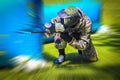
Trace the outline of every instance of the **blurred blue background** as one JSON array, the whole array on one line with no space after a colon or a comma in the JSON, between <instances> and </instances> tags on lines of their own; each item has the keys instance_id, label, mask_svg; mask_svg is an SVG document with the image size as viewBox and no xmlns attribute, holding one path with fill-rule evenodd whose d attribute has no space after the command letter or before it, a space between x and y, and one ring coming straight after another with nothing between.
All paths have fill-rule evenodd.
<instances>
[{"instance_id":1,"label":"blurred blue background","mask_svg":"<svg viewBox=\"0 0 120 80\"><path fill-rule=\"evenodd\" d=\"M27 1L21 0L10 1L8 0L3 0L5 1L0 1L1 5L0 6L0 55L1 53L0 60L0 66L4 65L8 65L12 63L8 60L14 57L22 55L34 58L41 59L43 58L42 51L42 43L50 40L54 38L50 38L48 39L44 37L43 41L42 42L42 38L43 34L30 34L26 32L26 34L22 34L16 33L17 30L27 28L31 30L36 30L36 28L40 30L37 31L43 31L44 29L44 23L47 22L51 21L51 19L56 17L58 11L62 9L66 8L69 6L75 6L82 9L85 14L89 16L92 21L93 25L92 28L92 32L96 32L99 28L101 24L100 20L101 10L102 7L101 2L96 2L92 0L91 0L86 3L86 0L73 2L64 3L64 5L61 4L63 3L54 4L56 3L48 4L42 4L44 3L40 0L25 0Z\"/></svg>"},{"instance_id":2,"label":"blurred blue background","mask_svg":"<svg viewBox=\"0 0 120 80\"><path fill-rule=\"evenodd\" d=\"M12 63L8 61L10 60L8 59L10 59L17 56L26 56L30 57L37 58L41 59L42 57L42 49L41 34L22 34L16 33L16 31L22 28L27 28L25 27L29 28L28 27L30 28L31 27L26 24L35 24L37 23L37 19L36 17L32 17L28 15L28 11L31 9L29 5L28 6L29 2L33 2L31 3L35 4L35 1L29 0L18 0L12 1L6 0L4 1L0 1L2 5L0 5L0 52L2 55L0 57L0 66L9 65ZM39 13L35 11L37 10L33 10L34 15L36 13ZM40 8L38 8L40 13L41 6ZM40 6L43 3L39 3ZM40 15L41 15L41 13L37 14Z\"/></svg>"}]
</instances>

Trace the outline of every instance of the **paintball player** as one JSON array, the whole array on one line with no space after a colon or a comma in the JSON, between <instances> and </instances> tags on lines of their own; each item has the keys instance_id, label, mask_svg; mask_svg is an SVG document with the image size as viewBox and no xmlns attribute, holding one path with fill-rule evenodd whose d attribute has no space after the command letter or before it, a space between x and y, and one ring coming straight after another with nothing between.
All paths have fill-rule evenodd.
<instances>
[{"instance_id":1,"label":"paintball player","mask_svg":"<svg viewBox=\"0 0 120 80\"><path fill-rule=\"evenodd\" d=\"M89 61L96 61L98 60L98 56L96 51L94 47L90 37L91 31L91 26L92 24L88 16L87 16L78 8L71 6L58 12L58 14L56 18L53 18L51 24L50 23L46 23L45 26L47 28L46 31L53 33L55 33L54 39L55 47L58 49L59 55L58 59L55 60L55 64L60 64L65 61L65 51L66 45L67 43L76 49L78 49L78 53L81 54L83 59ZM47 34L46 34L47 36L49 35Z\"/></svg>"}]
</instances>

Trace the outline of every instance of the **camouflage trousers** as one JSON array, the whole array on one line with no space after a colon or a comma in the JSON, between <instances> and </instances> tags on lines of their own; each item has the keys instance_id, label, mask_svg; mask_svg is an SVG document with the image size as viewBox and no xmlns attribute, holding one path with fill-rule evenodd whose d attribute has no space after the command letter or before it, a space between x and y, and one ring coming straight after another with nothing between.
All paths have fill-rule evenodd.
<instances>
[{"instance_id":1,"label":"camouflage trousers","mask_svg":"<svg viewBox=\"0 0 120 80\"><path fill-rule=\"evenodd\" d=\"M91 61L97 61L98 59L98 54L91 40L90 40L87 47L85 48L87 49L82 50L79 48L75 48L78 49L80 52L81 50L82 57L84 60ZM55 47L58 49L65 49L67 44L67 43L68 42L63 39L62 38L59 44L55 42ZM55 37L56 38L58 36L60 36L60 34L56 34ZM70 46L75 47L73 45ZM67 37L69 37L68 35Z\"/></svg>"},{"instance_id":2,"label":"camouflage trousers","mask_svg":"<svg viewBox=\"0 0 120 80\"><path fill-rule=\"evenodd\" d=\"M83 59L90 61L97 61L98 59L98 54L91 40L88 46L85 50L81 50Z\"/></svg>"}]
</instances>

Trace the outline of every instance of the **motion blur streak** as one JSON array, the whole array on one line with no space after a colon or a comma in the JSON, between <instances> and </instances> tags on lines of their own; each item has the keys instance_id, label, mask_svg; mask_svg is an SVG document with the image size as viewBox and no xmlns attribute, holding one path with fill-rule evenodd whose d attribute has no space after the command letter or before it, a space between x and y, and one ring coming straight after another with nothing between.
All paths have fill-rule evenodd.
<instances>
[{"instance_id":1,"label":"motion blur streak","mask_svg":"<svg viewBox=\"0 0 120 80\"><path fill-rule=\"evenodd\" d=\"M0 72L0 80L120 80L120 34L120 9L119 4L120 6L120 0L102 0L103 7L102 8L102 12L100 17L102 21L102 25L103 24L100 30L94 35L92 35L93 42L99 54L99 60L96 62L86 62L82 60L81 59L79 54L78 56L77 50L74 49L68 45L67 50L66 48L67 57L66 55L67 61L60 65L53 65L53 60L57 58L58 57L56 53L57 53L57 51L54 47L54 43L46 44L43 47L44 53L44 57L52 66L49 68L38 69L36 70L32 70L32 69L32 63L34 67L40 67L38 66L41 62L34 60L28 59L24 59L28 57L22 58L23 62L25 60L27 61L25 62L28 67L30 64L30 68L27 67L26 71L28 69L29 69L33 71L29 72L31 71L28 70L28 72L21 70L15 71L18 69L7 69L9 68L1 69ZM51 2L51 3L55 1L56 0L45 0L47 4L47 1ZM0 52L2 56L3 55L7 53L6 52L2 51L4 52ZM59 0L62 1L66 1L64 0ZM37 64L36 66L33 64ZM88 0L85 2L87 3ZM20 69L21 67L17 68ZM90 5L86 6L89 7L89 6ZM6 59L6 57L3 58ZM99 0L94 0L97 1ZM18 60L20 59L19 57ZM26 62L31 62L29 63ZM0 58L1 60L1 56ZM21 66L23 66L22 64Z\"/></svg>"}]
</instances>

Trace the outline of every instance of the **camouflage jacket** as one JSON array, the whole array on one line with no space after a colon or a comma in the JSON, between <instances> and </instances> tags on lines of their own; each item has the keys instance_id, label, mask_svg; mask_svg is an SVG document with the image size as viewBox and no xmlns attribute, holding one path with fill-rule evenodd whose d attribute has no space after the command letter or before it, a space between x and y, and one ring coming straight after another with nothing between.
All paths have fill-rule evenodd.
<instances>
[{"instance_id":1,"label":"camouflage jacket","mask_svg":"<svg viewBox=\"0 0 120 80\"><path fill-rule=\"evenodd\" d=\"M78 49L82 50L86 49L86 48L88 45L90 41L91 25L92 25L92 24L89 18L90 17L87 17L79 8L79 11L82 17L79 21L80 22L76 25L75 26L74 28L69 28L68 31L69 35L70 35L75 32L75 33L79 33L79 37L78 35L79 39L80 40L76 40L74 37L72 40L69 44Z\"/></svg>"}]
</instances>

